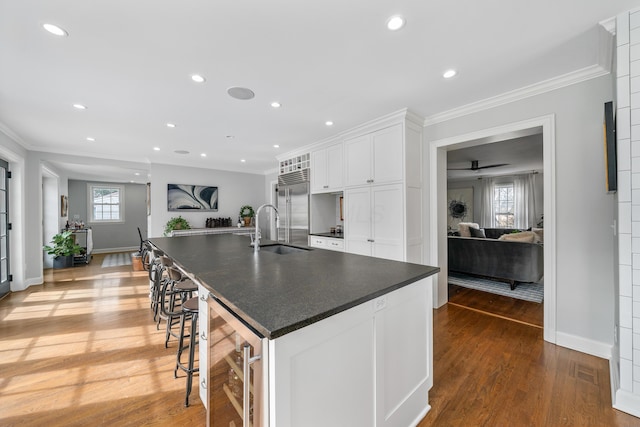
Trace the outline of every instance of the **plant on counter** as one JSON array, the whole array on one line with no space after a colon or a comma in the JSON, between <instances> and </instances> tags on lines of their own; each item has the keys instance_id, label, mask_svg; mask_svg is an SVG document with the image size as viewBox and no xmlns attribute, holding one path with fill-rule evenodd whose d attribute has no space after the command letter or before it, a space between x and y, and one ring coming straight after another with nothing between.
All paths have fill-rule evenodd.
<instances>
[{"instance_id":1,"label":"plant on counter","mask_svg":"<svg viewBox=\"0 0 640 427\"><path fill-rule=\"evenodd\" d=\"M191 227L187 220L179 216L177 217L172 217L166 224L164 230L164 235L169 236L172 231L175 230L186 229L190 229Z\"/></svg>"},{"instance_id":2,"label":"plant on counter","mask_svg":"<svg viewBox=\"0 0 640 427\"><path fill-rule=\"evenodd\" d=\"M251 218L255 217L254 216L254 211L251 205L245 205L240 208L239 215L242 219L243 217L246 226L250 225L251 221Z\"/></svg>"}]
</instances>

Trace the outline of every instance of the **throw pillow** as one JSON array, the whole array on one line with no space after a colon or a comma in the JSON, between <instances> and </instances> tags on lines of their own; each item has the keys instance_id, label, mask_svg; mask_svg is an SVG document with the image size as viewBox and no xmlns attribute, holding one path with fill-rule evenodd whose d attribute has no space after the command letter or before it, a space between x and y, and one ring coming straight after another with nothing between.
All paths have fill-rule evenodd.
<instances>
[{"instance_id":1,"label":"throw pillow","mask_svg":"<svg viewBox=\"0 0 640 427\"><path fill-rule=\"evenodd\" d=\"M524 232L504 234L497 240L510 241L515 241L529 243L536 243L538 240L537 236L534 232L530 231L524 231Z\"/></svg>"},{"instance_id":2,"label":"throw pillow","mask_svg":"<svg viewBox=\"0 0 640 427\"><path fill-rule=\"evenodd\" d=\"M486 238L485 232L484 229L477 229L473 227L469 227L470 237L481 238Z\"/></svg>"},{"instance_id":3,"label":"throw pillow","mask_svg":"<svg viewBox=\"0 0 640 427\"><path fill-rule=\"evenodd\" d=\"M544 229L542 228L532 228L532 230L538 237L538 241L541 243L545 242L544 241Z\"/></svg>"},{"instance_id":4,"label":"throw pillow","mask_svg":"<svg viewBox=\"0 0 640 427\"><path fill-rule=\"evenodd\" d=\"M480 229L479 224L475 223L466 223L462 222L458 224L458 229L461 237L471 237L471 236L469 229L470 228Z\"/></svg>"}]
</instances>

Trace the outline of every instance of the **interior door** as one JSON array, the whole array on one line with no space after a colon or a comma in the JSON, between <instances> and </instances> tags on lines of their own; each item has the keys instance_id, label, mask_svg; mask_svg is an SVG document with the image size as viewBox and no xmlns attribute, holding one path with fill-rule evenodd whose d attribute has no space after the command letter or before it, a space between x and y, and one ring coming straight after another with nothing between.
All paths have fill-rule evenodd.
<instances>
[{"instance_id":1,"label":"interior door","mask_svg":"<svg viewBox=\"0 0 640 427\"><path fill-rule=\"evenodd\" d=\"M0 159L0 297L6 295L10 290L10 281L9 232L10 227L9 220L9 205L8 182L9 175L8 168L8 162Z\"/></svg>"}]
</instances>

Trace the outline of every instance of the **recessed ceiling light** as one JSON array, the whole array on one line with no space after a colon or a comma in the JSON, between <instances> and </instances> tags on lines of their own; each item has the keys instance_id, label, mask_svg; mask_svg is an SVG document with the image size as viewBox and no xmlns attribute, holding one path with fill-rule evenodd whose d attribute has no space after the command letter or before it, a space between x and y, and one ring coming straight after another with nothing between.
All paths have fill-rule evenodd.
<instances>
[{"instance_id":1,"label":"recessed ceiling light","mask_svg":"<svg viewBox=\"0 0 640 427\"><path fill-rule=\"evenodd\" d=\"M240 161L244 163L246 162L246 159L241 159Z\"/></svg>"},{"instance_id":2,"label":"recessed ceiling light","mask_svg":"<svg viewBox=\"0 0 640 427\"><path fill-rule=\"evenodd\" d=\"M273 147L276 148L280 148L280 145L276 144L274 144Z\"/></svg>"},{"instance_id":3,"label":"recessed ceiling light","mask_svg":"<svg viewBox=\"0 0 640 427\"><path fill-rule=\"evenodd\" d=\"M60 27L56 26L57 25L51 24L46 23L42 25L44 29L50 33L55 35L58 36L67 36L68 32Z\"/></svg>"},{"instance_id":4,"label":"recessed ceiling light","mask_svg":"<svg viewBox=\"0 0 640 427\"><path fill-rule=\"evenodd\" d=\"M140 176L140 174L141 173L137 172L133 174L136 176Z\"/></svg>"},{"instance_id":5,"label":"recessed ceiling light","mask_svg":"<svg viewBox=\"0 0 640 427\"><path fill-rule=\"evenodd\" d=\"M272 102L270 105L274 108L280 108L281 106L282 105L278 102Z\"/></svg>"},{"instance_id":6,"label":"recessed ceiling light","mask_svg":"<svg viewBox=\"0 0 640 427\"><path fill-rule=\"evenodd\" d=\"M158 147L154 147L153 150L156 151L160 151L160 148Z\"/></svg>"},{"instance_id":7,"label":"recessed ceiling light","mask_svg":"<svg viewBox=\"0 0 640 427\"><path fill-rule=\"evenodd\" d=\"M87 137L86 140L92 142L96 141L95 140L95 138L91 137Z\"/></svg>"},{"instance_id":8,"label":"recessed ceiling light","mask_svg":"<svg viewBox=\"0 0 640 427\"><path fill-rule=\"evenodd\" d=\"M198 83L202 83L206 81L206 80L203 76L196 74L195 74L191 76L191 78L194 82Z\"/></svg>"},{"instance_id":9,"label":"recessed ceiling light","mask_svg":"<svg viewBox=\"0 0 640 427\"><path fill-rule=\"evenodd\" d=\"M396 31L400 29L404 26L406 22L404 18L402 16L397 15L390 17L387 21L387 28L392 31Z\"/></svg>"},{"instance_id":10,"label":"recessed ceiling light","mask_svg":"<svg viewBox=\"0 0 640 427\"><path fill-rule=\"evenodd\" d=\"M325 124L327 126L333 126L334 122L332 121L326 121Z\"/></svg>"},{"instance_id":11,"label":"recessed ceiling light","mask_svg":"<svg viewBox=\"0 0 640 427\"><path fill-rule=\"evenodd\" d=\"M447 79L454 77L457 73L457 71L453 69L449 69L443 73L443 77Z\"/></svg>"},{"instance_id":12,"label":"recessed ceiling light","mask_svg":"<svg viewBox=\"0 0 640 427\"><path fill-rule=\"evenodd\" d=\"M174 128L177 126L173 123L166 123L166 126L170 128Z\"/></svg>"},{"instance_id":13,"label":"recessed ceiling light","mask_svg":"<svg viewBox=\"0 0 640 427\"><path fill-rule=\"evenodd\" d=\"M81 104L73 104L73 107L80 110L84 110L88 108L87 107Z\"/></svg>"},{"instance_id":14,"label":"recessed ceiling light","mask_svg":"<svg viewBox=\"0 0 640 427\"><path fill-rule=\"evenodd\" d=\"M236 137L232 135L226 135L226 138L232 140L230 139L234 139Z\"/></svg>"},{"instance_id":15,"label":"recessed ceiling light","mask_svg":"<svg viewBox=\"0 0 640 427\"><path fill-rule=\"evenodd\" d=\"M206 153L201 153L200 156L202 157L206 157L207 156Z\"/></svg>"},{"instance_id":16,"label":"recessed ceiling light","mask_svg":"<svg viewBox=\"0 0 640 427\"><path fill-rule=\"evenodd\" d=\"M189 151L185 150L174 150L174 153L184 155L189 154Z\"/></svg>"},{"instance_id":17,"label":"recessed ceiling light","mask_svg":"<svg viewBox=\"0 0 640 427\"><path fill-rule=\"evenodd\" d=\"M227 90L227 91L230 96L236 99L243 100L247 100L251 99L255 97L255 93L250 89L242 87L232 87Z\"/></svg>"}]
</instances>

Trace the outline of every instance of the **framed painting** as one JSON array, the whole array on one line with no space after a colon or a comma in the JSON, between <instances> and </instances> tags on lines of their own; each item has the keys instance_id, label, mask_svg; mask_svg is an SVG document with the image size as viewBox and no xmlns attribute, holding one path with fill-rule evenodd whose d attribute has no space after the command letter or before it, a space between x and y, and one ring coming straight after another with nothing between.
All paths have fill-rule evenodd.
<instances>
[{"instance_id":1,"label":"framed painting","mask_svg":"<svg viewBox=\"0 0 640 427\"><path fill-rule=\"evenodd\" d=\"M173 184L168 184L168 211L218 211L218 187L193 185Z\"/></svg>"},{"instance_id":2,"label":"framed painting","mask_svg":"<svg viewBox=\"0 0 640 427\"><path fill-rule=\"evenodd\" d=\"M61 217L66 217L68 214L68 196L62 195L61 198Z\"/></svg>"}]
</instances>

